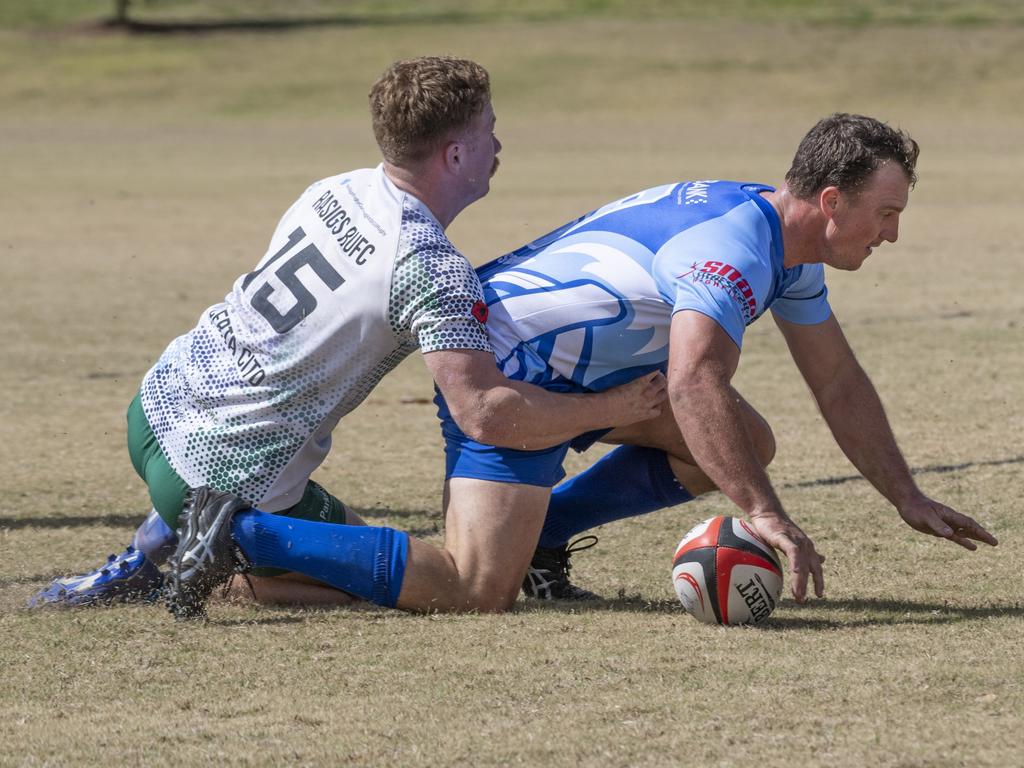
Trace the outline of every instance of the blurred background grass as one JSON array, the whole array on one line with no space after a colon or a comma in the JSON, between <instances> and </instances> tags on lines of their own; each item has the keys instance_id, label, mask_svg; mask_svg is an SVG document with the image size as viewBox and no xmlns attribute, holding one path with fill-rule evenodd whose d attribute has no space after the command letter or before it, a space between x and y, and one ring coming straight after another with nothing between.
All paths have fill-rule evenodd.
<instances>
[{"instance_id":1,"label":"blurred background grass","mask_svg":"<svg viewBox=\"0 0 1024 768\"><path fill-rule=\"evenodd\" d=\"M1007 766L1024 764L1017 732L1024 705L1019 494L1024 411L1019 187L1024 152L1024 32L1016 3L483 3L142 2L132 7L133 29L109 28L112 2L0 3L0 270L5 328L0 375L0 765L108 765L111 755L155 765L654 765ZM260 258L278 216L313 178L377 162L365 107L369 84L393 58L440 52L476 57L491 71L504 161L489 196L463 213L450 231L454 243L479 264L596 206L657 183L708 176L778 182L799 138L818 117L836 109L867 112L909 129L923 144L920 175L897 245L881 247L859 274L829 274L830 300L885 401L904 449L927 491L977 517L1001 537L1002 547L973 555L913 533L854 471L833 443L769 321L748 331L737 386L774 426L780 451L770 470L786 505L827 555L828 599L800 607L786 599L764 630L730 631L697 625L674 602L669 575L671 550L694 521L733 509L721 496L601 528L601 545L576 558L574 576L609 599L592 608L523 606L510 616L409 616L382 610L323 612L217 605L207 626L176 626L159 606L42 614L24 611L25 598L55 575L88 568L127 541L149 503L124 449L124 410L155 355ZM442 455L427 373L414 355L343 422L318 479L376 523L407 528L439 541ZM593 453L568 460L570 473L595 460ZM253 28L275 17L311 23Z\"/></svg>"},{"instance_id":2,"label":"blurred background grass","mask_svg":"<svg viewBox=\"0 0 1024 768\"><path fill-rule=\"evenodd\" d=\"M668 18L702 20L729 19L863 25L879 23L917 24L926 23L961 24L1024 23L1024 6L1015 0L906 0L896 3L879 0L719 0L710 3L699 0L498 0L390 0L383 2L368 0L196 0L133 0L124 4L130 21L149 24L188 21L240 23L268 20L376 24L384 23L533 20L548 21L570 18ZM0 27L48 27L72 24L108 22L116 18L122 4L111 0L6 0L0 7Z\"/></svg>"}]
</instances>

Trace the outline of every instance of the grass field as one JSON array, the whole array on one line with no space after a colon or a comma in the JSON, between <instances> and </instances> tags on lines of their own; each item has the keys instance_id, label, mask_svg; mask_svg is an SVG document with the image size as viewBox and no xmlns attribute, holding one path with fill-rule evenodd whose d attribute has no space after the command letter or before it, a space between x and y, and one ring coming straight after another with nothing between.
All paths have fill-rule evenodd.
<instances>
[{"instance_id":1,"label":"grass field","mask_svg":"<svg viewBox=\"0 0 1024 768\"><path fill-rule=\"evenodd\" d=\"M1024 766L1023 523L1018 511L1024 453L1020 178L1024 171L1024 29L1014 3L905 3L903 16L878 2L846 5L871 11L857 23L791 1L784 22L772 22L762 3L731 3L732 13L687 15L662 2L631 18L616 3L564 3L560 17L506 14L479 0L474 17L445 19L451 4L424 4L429 21L337 24L275 32L130 35L84 23L109 11L108 3L53 3L45 18L11 2L0 23L0 280L4 293L0 425L0 766L72 766L144 761L156 765L645 765ZM1002 540L999 548L972 554L910 532L836 449L770 322L749 329L737 386L772 423L780 446L771 474L790 512L825 552L828 598L802 607L786 601L762 630L700 626L678 608L669 579L673 547L694 521L732 509L721 496L603 528L599 547L576 558L574 576L609 599L587 609L527 604L504 616L413 616L381 610L308 611L218 604L206 624L178 625L158 606L33 614L22 608L28 596L59 574L85 569L125 544L149 503L124 450L124 410L157 354L261 256L278 216L311 179L377 162L364 105L369 84L394 57L446 51L479 59L491 70L504 160L489 197L467 210L448 233L465 254L480 263L602 203L655 184L698 177L780 181L799 138L818 117L838 109L872 114L910 130L922 144L920 175L897 245L880 248L858 274L829 274L832 305L886 403L897 435L926 492L978 518ZM441 445L422 362L411 358L344 422L318 479L370 519L440 539ZM141 3L139 17L167 18L200 5Z\"/></svg>"}]
</instances>

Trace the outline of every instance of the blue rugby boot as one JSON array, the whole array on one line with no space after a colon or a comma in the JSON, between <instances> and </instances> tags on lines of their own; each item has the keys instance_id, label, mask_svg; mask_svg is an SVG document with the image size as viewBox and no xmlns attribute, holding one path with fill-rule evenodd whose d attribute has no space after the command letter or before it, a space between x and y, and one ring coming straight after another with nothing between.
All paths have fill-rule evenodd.
<instances>
[{"instance_id":1,"label":"blue rugby boot","mask_svg":"<svg viewBox=\"0 0 1024 768\"><path fill-rule=\"evenodd\" d=\"M50 585L33 596L28 602L29 608L38 608L46 606L65 607L77 607L97 605L107 605L119 602L155 602L165 581L160 571L141 551L130 546L120 555L110 555L103 566L87 574L56 579Z\"/></svg>"}]
</instances>

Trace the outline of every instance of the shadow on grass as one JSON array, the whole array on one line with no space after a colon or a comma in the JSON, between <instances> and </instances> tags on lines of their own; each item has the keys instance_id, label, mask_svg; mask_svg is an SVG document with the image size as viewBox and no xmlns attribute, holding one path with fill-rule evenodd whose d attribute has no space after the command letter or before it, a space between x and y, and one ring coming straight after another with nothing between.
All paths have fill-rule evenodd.
<instances>
[{"instance_id":1,"label":"shadow on grass","mask_svg":"<svg viewBox=\"0 0 1024 768\"><path fill-rule=\"evenodd\" d=\"M189 35L215 33L250 32L277 32L315 28L343 27L347 28L388 26L414 24L419 25L463 23L486 20L485 16L462 11L430 12L399 14L335 15L296 17L273 17L237 19L125 20L111 19L100 22L97 27L101 30L143 35Z\"/></svg>"},{"instance_id":2,"label":"shadow on grass","mask_svg":"<svg viewBox=\"0 0 1024 768\"><path fill-rule=\"evenodd\" d=\"M954 464L946 464L928 465L911 469L912 475L944 474L981 467L992 467L1024 463L1024 454L1012 457L992 460L973 461ZM851 482L866 481L864 477L859 475L836 476L783 484L782 488L802 488L839 485Z\"/></svg>"},{"instance_id":3,"label":"shadow on grass","mask_svg":"<svg viewBox=\"0 0 1024 768\"><path fill-rule=\"evenodd\" d=\"M845 629L878 626L921 625L943 625L1005 617L1024 618L1024 603L994 604L974 606L952 605L945 603L925 603L892 599L853 598L842 600L828 600L801 608L790 601L783 603L798 611L792 615L774 616L765 626L766 630L810 629L815 630ZM826 612L830 615L802 615L805 611L819 613Z\"/></svg>"},{"instance_id":4,"label":"shadow on grass","mask_svg":"<svg viewBox=\"0 0 1024 768\"><path fill-rule=\"evenodd\" d=\"M997 605L956 607L937 603L925 603L887 599L854 598L842 600L825 600L801 608L789 600L782 602L788 613L795 609L795 615L775 615L764 624L746 629L750 631L839 630L881 626L916 625L940 625L1005 617L1024 618L1024 603ZM515 612L521 614L552 612L573 615L598 612L649 613L686 615L678 601L669 599L653 601L635 596L582 602L562 601L529 601L517 604ZM289 611L288 617L265 613L239 619L207 619L211 624L236 625L274 623L284 623L284 619L300 621L307 617L340 612L371 619L416 618L419 614L386 611L370 603L357 603L352 605L329 608L266 607L268 611L281 610Z\"/></svg>"},{"instance_id":5,"label":"shadow on grass","mask_svg":"<svg viewBox=\"0 0 1024 768\"><path fill-rule=\"evenodd\" d=\"M78 516L64 515L40 517L16 518L0 518L0 529L17 530L27 528L34 528L47 529L89 527L93 526L102 527L128 527L135 528L143 521L145 514L111 514Z\"/></svg>"},{"instance_id":6,"label":"shadow on grass","mask_svg":"<svg viewBox=\"0 0 1024 768\"><path fill-rule=\"evenodd\" d=\"M139 514L78 515L62 515L37 518L26 517L0 518L0 529L17 530L25 528L52 529L56 528L100 526L111 527L136 527L145 517ZM380 520L426 519L439 521L422 527L402 527L413 536L430 536L441 532L440 518L436 512L421 509L369 508L351 507L355 512L372 524ZM977 468L1024 464L1024 454L1001 459L983 460L944 465L930 465L912 469L914 475L932 474L944 474ZM786 484L782 488L802 488L839 485L851 482L866 481L859 475L828 477Z\"/></svg>"},{"instance_id":7,"label":"shadow on grass","mask_svg":"<svg viewBox=\"0 0 1024 768\"><path fill-rule=\"evenodd\" d=\"M44 586L50 583L54 580L69 575L63 572L56 572L52 573L46 573L4 577L0 577L0 589L15 586L29 585Z\"/></svg>"},{"instance_id":8,"label":"shadow on grass","mask_svg":"<svg viewBox=\"0 0 1024 768\"><path fill-rule=\"evenodd\" d=\"M44 517L0 517L0 530L19 530L23 528L87 528L92 526L114 528L127 527L136 528L146 515L136 514L130 515L48 515Z\"/></svg>"},{"instance_id":9,"label":"shadow on grass","mask_svg":"<svg viewBox=\"0 0 1024 768\"><path fill-rule=\"evenodd\" d=\"M956 606L945 603L929 603L892 599L850 598L834 600L822 600L799 606L791 600L784 600L781 605L786 609L783 615L775 614L764 624L757 627L758 631L774 631L799 629L818 630L831 630L881 626L949 624L1005 617L1024 618L1024 603L996 604L977 606ZM675 613L682 616L684 612L678 602L672 599L651 601L637 596L625 596L617 598L575 603L570 601L529 601L521 606L527 610L579 613L599 611L642 613Z\"/></svg>"},{"instance_id":10,"label":"shadow on grass","mask_svg":"<svg viewBox=\"0 0 1024 768\"><path fill-rule=\"evenodd\" d=\"M125 514L81 515L82 516L62 515L39 517L24 517L8 518L0 517L0 530L19 530L27 528L49 529L91 527L122 527L135 528L144 520L145 514ZM350 507L372 525L375 520L388 519L431 519L437 517L437 513L419 509L366 508ZM415 536L429 536L440 532L441 527L439 523L418 527L402 527L405 531Z\"/></svg>"},{"instance_id":11,"label":"shadow on grass","mask_svg":"<svg viewBox=\"0 0 1024 768\"><path fill-rule=\"evenodd\" d=\"M201 628L205 626L228 627L261 626L303 624L308 622L312 611L298 615L291 613L284 615L274 615L258 614L253 616L233 618L210 616L203 619L178 621L174 623L180 626L193 626Z\"/></svg>"},{"instance_id":12,"label":"shadow on grass","mask_svg":"<svg viewBox=\"0 0 1024 768\"><path fill-rule=\"evenodd\" d=\"M850 598L837 600L822 600L800 607L790 600L783 601L784 615L775 614L764 624L743 630L767 632L806 630L820 632L884 626L944 625L998 618L1024 618L1024 603L996 604L973 606L952 606L948 604L892 599ZM370 621L418 618L421 614L388 611L367 602L358 602L350 605L334 607L266 606L248 606L254 612L246 616L228 617L213 615L198 621L194 625L228 626L296 624L329 614L348 614ZM686 613L675 599L647 600L637 595L581 602L532 600L518 603L514 611L520 615L534 613L556 613L571 615L606 612L625 613L674 614L683 617ZM50 581L54 576L37 574L11 578L0 578L0 588ZM46 611L83 610L91 611L123 608L124 604L116 603L71 609L50 607ZM163 612L164 606L158 602L150 604L154 610Z\"/></svg>"}]
</instances>

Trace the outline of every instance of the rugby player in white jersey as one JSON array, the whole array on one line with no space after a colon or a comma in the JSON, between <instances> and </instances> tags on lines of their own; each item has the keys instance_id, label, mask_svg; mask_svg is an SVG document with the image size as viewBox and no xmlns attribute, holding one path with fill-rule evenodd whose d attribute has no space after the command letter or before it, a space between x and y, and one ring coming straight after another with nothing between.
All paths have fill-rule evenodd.
<instances>
[{"instance_id":1,"label":"rugby player in white jersey","mask_svg":"<svg viewBox=\"0 0 1024 768\"><path fill-rule=\"evenodd\" d=\"M584 429L629 424L659 412L665 386L658 375L611 392L580 396L557 395L523 382L506 380L496 368L485 329L486 309L476 272L445 236L444 230L465 207L487 194L499 151L487 72L475 62L445 57L427 57L394 63L370 90L374 133L385 160L379 166L333 176L312 184L281 218L266 254L253 271L238 278L223 301L205 310L192 330L172 342L146 376L128 412L129 451L135 469L148 485L154 509L137 533L132 547L88 575L57 580L33 598L32 605L106 602L149 595L163 582L158 565L174 549L176 524L189 488L206 485L293 520L356 524L362 522L309 477L330 451L332 431L403 358L418 348L465 432L498 445L538 448L560 443ZM384 546L369 528L352 537L351 546L370 552ZM387 595L389 575L370 571L367 588ZM454 544L444 554L455 564L472 557ZM260 578L265 599L274 597L273 582ZM488 522L467 521L476 530Z\"/></svg>"},{"instance_id":2,"label":"rugby player in white jersey","mask_svg":"<svg viewBox=\"0 0 1024 768\"><path fill-rule=\"evenodd\" d=\"M671 409L648 421L568 441L544 450L513 450L480 441L459 426L459 412L442 385L438 401L446 444L446 540L469 538L473 556L452 566L422 546L396 570L393 556L379 547L376 568L391 570L397 601L371 595L373 602L415 610L500 610L512 606L529 563L523 547L541 543L523 588L540 597L574 597L585 593L568 582L568 537L602 523L680 503L716 489L728 495L765 539L788 556L793 596L803 602L811 578L816 595L824 595L821 554L783 508L764 470L776 451L770 427L733 387L745 328L769 309L841 449L912 528L974 550L976 540L995 546L997 539L971 518L927 497L917 486L894 439L878 395L854 355L828 303L823 266L856 271L880 244L897 241L899 220L914 180L918 146L907 134L864 116L836 114L819 122L802 140L782 188L718 180L669 184L616 201L478 270L484 284L491 340L499 366L508 377L567 393L597 392L658 371L667 372ZM179 616L198 613L207 593L235 569L251 564L290 568L351 593L358 573L372 566L364 554L330 533L346 525L286 530L274 517L213 497L192 504L173 568ZM621 445L588 470L551 491L564 474L561 465L569 447L580 449L598 439ZM479 531L459 522L480 519L481 509L493 518Z\"/></svg>"}]
</instances>

